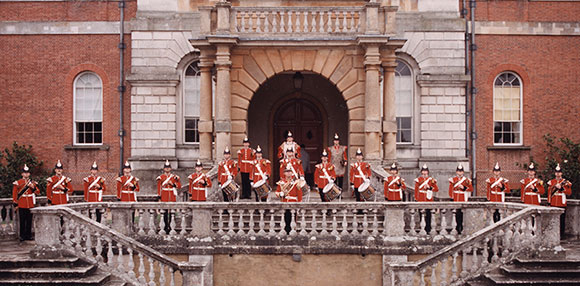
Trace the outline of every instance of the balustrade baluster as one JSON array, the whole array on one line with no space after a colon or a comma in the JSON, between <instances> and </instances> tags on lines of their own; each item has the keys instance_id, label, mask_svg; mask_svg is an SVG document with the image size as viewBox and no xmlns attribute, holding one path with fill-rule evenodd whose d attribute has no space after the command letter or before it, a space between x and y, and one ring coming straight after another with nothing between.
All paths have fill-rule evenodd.
<instances>
[{"instance_id":1,"label":"balustrade baluster","mask_svg":"<svg viewBox=\"0 0 580 286\"><path fill-rule=\"evenodd\" d=\"M343 32L347 32L347 12L345 11L343 11L343 16L342 27L341 31Z\"/></svg>"},{"instance_id":2,"label":"balustrade baluster","mask_svg":"<svg viewBox=\"0 0 580 286\"><path fill-rule=\"evenodd\" d=\"M239 215L238 228L237 234L240 235L244 235L244 223L243 219L244 213L244 209L240 209L238 212Z\"/></svg>"},{"instance_id":3,"label":"balustrade baluster","mask_svg":"<svg viewBox=\"0 0 580 286\"><path fill-rule=\"evenodd\" d=\"M457 228L456 215L457 210L455 209L453 209L452 212L451 220L452 222L452 226L451 235L455 236L454 237L458 235Z\"/></svg>"},{"instance_id":4,"label":"balustrade baluster","mask_svg":"<svg viewBox=\"0 0 580 286\"><path fill-rule=\"evenodd\" d=\"M103 248L102 243L101 236L99 233L95 233L95 234L97 241L95 249L96 251L96 259L98 262L102 262L104 261L104 257L102 255Z\"/></svg>"},{"instance_id":5,"label":"balustrade baluster","mask_svg":"<svg viewBox=\"0 0 580 286\"><path fill-rule=\"evenodd\" d=\"M223 231L223 209L218 209L218 229L217 233L220 235L222 235L226 232ZM193 224L193 220L192 218L192 222Z\"/></svg>"},{"instance_id":6,"label":"balustrade baluster","mask_svg":"<svg viewBox=\"0 0 580 286\"><path fill-rule=\"evenodd\" d=\"M170 229L171 227L169 234L173 236L174 235L178 232L175 231L176 225L176 221L175 223L176 218L175 213L173 210L169 210L169 216L171 221L170 222Z\"/></svg>"},{"instance_id":7,"label":"balustrade baluster","mask_svg":"<svg viewBox=\"0 0 580 286\"><path fill-rule=\"evenodd\" d=\"M234 212L231 208L230 210L229 208L228 213L229 218L228 223L228 230L227 234L231 236L231 235L235 235L234 229L234 225L233 218Z\"/></svg>"},{"instance_id":8,"label":"balustrade baluster","mask_svg":"<svg viewBox=\"0 0 580 286\"><path fill-rule=\"evenodd\" d=\"M410 211L409 209L410 219L410 234L414 236L417 235L416 225L415 216L416 211L415 209L411 209Z\"/></svg>"},{"instance_id":9,"label":"balustrade baluster","mask_svg":"<svg viewBox=\"0 0 580 286\"><path fill-rule=\"evenodd\" d=\"M473 248L472 249L472 254L471 269L471 273L473 273L477 272L478 268L478 262L477 249L479 248L479 244L474 244Z\"/></svg>"},{"instance_id":10,"label":"balustrade baluster","mask_svg":"<svg viewBox=\"0 0 580 286\"><path fill-rule=\"evenodd\" d=\"M426 235L427 233L425 229L426 225L426 218L425 220L427 210L423 209L419 210L418 210L420 221L420 229L419 234L422 235ZM433 218L432 219L433 221Z\"/></svg>"},{"instance_id":11,"label":"balustrade baluster","mask_svg":"<svg viewBox=\"0 0 580 286\"><path fill-rule=\"evenodd\" d=\"M96 209L94 208L92 208L87 211L88 213L88 215L86 216L90 217L91 220L96 221ZM81 213L83 213L82 210Z\"/></svg>"},{"instance_id":12,"label":"balustrade baluster","mask_svg":"<svg viewBox=\"0 0 580 286\"><path fill-rule=\"evenodd\" d=\"M492 247L492 251L493 253L491 261L493 263L497 263L499 260L498 251L499 253L498 240L502 237L503 237L501 229L494 237L493 235Z\"/></svg>"},{"instance_id":13,"label":"balustrade baluster","mask_svg":"<svg viewBox=\"0 0 580 286\"><path fill-rule=\"evenodd\" d=\"M356 15L354 11L351 11L350 26L349 32L356 32L358 31L358 27L355 27L356 23L355 15Z\"/></svg>"},{"instance_id":14,"label":"balustrade baluster","mask_svg":"<svg viewBox=\"0 0 580 286\"><path fill-rule=\"evenodd\" d=\"M310 234L312 235L316 235L318 234L317 227L317 218L316 220L317 211L318 210L315 209L311 210L312 215L311 224L311 230Z\"/></svg>"},{"instance_id":15,"label":"balustrade baluster","mask_svg":"<svg viewBox=\"0 0 580 286\"><path fill-rule=\"evenodd\" d=\"M323 235L328 235L327 226L327 215L328 209L324 210L321 210L322 215L321 230L320 234Z\"/></svg>"},{"instance_id":16,"label":"balustrade baluster","mask_svg":"<svg viewBox=\"0 0 580 286\"><path fill-rule=\"evenodd\" d=\"M419 280L420 284L418 285L422 286L425 286L426 285L425 280L425 276L426 270L425 268L421 268L420 273L420 282Z\"/></svg>"},{"instance_id":17,"label":"balustrade baluster","mask_svg":"<svg viewBox=\"0 0 580 286\"><path fill-rule=\"evenodd\" d=\"M138 228L138 235L145 235L144 226L144 217L143 215L144 211L143 209L139 209L138 212L139 217Z\"/></svg>"},{"instance_id":18,"label":"balustrade baluster","mask_svg":"<svg viewBox=\"0 0 580 286\"><path fill-rule=\"evenodd\" d=\"M452 266L451 273L452 275L451 280L454 281L458 279L457 266L457 262L458 252L454 252L452 256Z\"/></svg>"},{"instance_id":19,"label":"balustrade baluster","mask_svg":"<svg viewBox=\"0 0 580 286\"><path fill-rule=\"evenodd\" d=\"M239 23L238 19L240 12L239 10L233 10L234 16L233 15L234 25L234 31L236 32L240 32Z\"/></svg>"},{"instance_id":20,"label":"balustrade baluster","mask_svg":"<svg viewBox=\"0 0 580 286\"><path fill-rule=\"evenodd\" d=\"M289 33L293 33L294 31L293 27L293 23L292 19L293 11L288 11L288 21L287 32Z\"/></svg>"},{"instance_id":21,"label":"balustrade baluster","mask_svg":"<svg viewBox=\"0 0 580 286\"><path fill-rule=\"evenodd\" d=\"M296 19L295 23L296 25L295 32L299 33L301 28L302 28L301 19L300 21L301 13L300 11L296 11L295 13Z\"/></svg>"},{"instance_id":22,"label":"balustrade baluster","mask_svg":"<svg viewBox=\"0 0 580 286\"><path fill-rule=\"evenodd\" d=\"M73 246L71 239L72 234L71 233L70 226L71 228L71 221L65 218L64 225L64 231L63 235L65 240L64 243L66 246L71 247Z\"/></svg>"},{"instance_id":23,"label":"balustrade baluster","mask_svg":"<svg viewBox=\"0 0 580 286\"><path fill-rule=\"evenodd\" d=\"M276 234L275 229L275 217L274 219L275 214L274 209L271 209L270 212L270 217L269 230L268 235L270 236L274 236Z\"/></svg>"},{"instance_id":24,"label":"balustrade baluster","mask_svg":"<svg viewBox=\"0 0 580 286\"><path fill-rule=\"evenodd\" d=\"M260 209L259 212L260 213L259 228L258 235L265 235L266 233L264 229L265 229L264 213L265 211L264 209Z\"/></svg>"},{"instance_id":25,"label":"balustrade baluster","mask_svg":"<svg viewBox=\"0 0 580 286\"><path fill-rule=\"evenodd\" d=\"M278 32L278 28L277 23L278 13L274 11L275 12L271 12L272 16L272 32L276 33Z\"/></svg>"},{"instance_id":26,"label":"balustrade baluster","mask_svg":"<svg viewBox=\"0 0 580 286\"><path fill-rule=\"evenodd\" d=\"M81 226L80 224L75 222L74 229L75 227L74 242L74 246L77 254L82 252L82 247L81 242L82 244L81 233Z\"/></svg>"},{"instance_id":27,"label":"balustrade baluster","mask_svg":"<svg viewBox=\"0 0 580 286\"><path fill-rule=\"evenodd\" d=\"M159 285L164 285L166 284L166 280L165 276L166 266L160 262L158 262L159 269L160 273L159 280Z\"/></svg>"},{"instance_id":28,"label":"balustrade baluster","mask_svg":"<svg viewBox=\"0 0 580 286\"><path fill-rule=\"evenodd\" d=\"M442 235L446 235L448 234L447 227L447 221L446 219L447 209L442 209L440 210L441 220L441 227L440 234Z\"/></svg>"},{"instance_id":29,"label":"balustrade baluster","mask_svg":"<svg viewBox=\"0 0 580 286\"><path fill-rule=\"evenodd\" d=\"M170 286L175 286L175 271L176 273L175 269L171 268L169 268L170 270Z\"/></svg>"},{"instance_id":30,"label":"balustrade baluster","mask_svg":"<svg viewBox=\"0 0 580 286\"><path fill-rule=\"evenodd\" d=\"M149 215L149 222L148 235L152 236L156 234L155 222L156 216L156 211L152 209L151 209L148 211Z\"/></svg>"},{"instance_id":31,"label":"balustrade baluster","mask_svg":"<svg viewBox=\"0 0 580 286\"><path fill-rule=\"evenodd\" d=\"M309 13L308 11L304 11L303 14L304 18L303 25L303 31L301 32L306 33L310 32L309 26L308 23L308 17Z\"/></svg>"},{"instance_id":32,"label":"balustrade baluster","mask_svg":"<svg viewBox=\"0 0 580 286\"><path fill-rule=\"evenodd\" d=\"M341 235L343 236L348 235L348 229L347 214L347 210L345 209L342 210L343 216L343 220L341 226L342 226Z\"/></svg>"},{"instance_id":33,"label":"balustrade baluster","mask_svg":"<svg viewBox=\"0 0 580 286\"><path fill-rule=\"evenodd\" d=\"M240 11L240 30L242 33L246 32L245 21L246 14L249 12L245 11Z\"/></svg>"},{"instance_id":34,"label":"balustrade baluster","mask_svg":"<svg viewBox=\"0 0 580 286\"><path fill-rule=\"evenodd\" d=\"M249 11L248 14L248 25L247 29L250 33L254 32L254 11Z\"/></svg>"},{"instance_id":35,"label":"balustrade baluster","mask_svg":"<svg viewBox=\"0 0 580 286\"><path fill-rule=\"evenodd\" d=\"M279 28L280 33L285 33L286 31L286 22L284 18L284 15L287 13L283 10L281 11L280 12L280 30Z\"/></svg>"},{"instance_id":36,"label":"balustrade baluster","mask_svg":"<svg viewBox=\"0 0 580 286\"><path fill-rule=\"evenodd\" d=\"M165 231L165 210L161 209L159 212L160 216L160 220L159 229L160 229L158 233L161 235L163 235L168 234Z\"/></svg>"},{"instance_id":37,"label":"balustrade baluster","mask_svg":"<svg viewBox=\"0 0 580 286\"><path fill-rule=\"evenodd\" d=\"M461 262L462 267L460 275L463 278L467 277L468 273L467 270L468 268L467 263L467 259L469 248L464 248L462 251L462 264Z\"/></svg>"},{"instance_id":38,"label":"balustrade baluster","mask_svg":"<svg viewBox=\"0 0 580 286\"><path fill-rule=\"evenodd\" d=\"M337 211L336 209L332 209L332 228L331 235L337 236L339 234L337 228Z\"/></svg>"},{"instance_id":39,"label":"balustrade baluster","mask_svg":"<svg viewBox=\"0 0 580 286\"><path fill-rule=\"evenodd\" d=\"M187 214L190 213L188 209L181 209L180 217L181 219L180 225L181 231L180 229L180 234L182 237L186 235L187 231L186 230L186 226Z\"/></svg>"},{"instance_id":40,"label":"balustrade baluster","mask_svg":"<svg viewBox=\"0 0 580 286\"><path fill-rule=\"evenodd\" d=\"M363 227L362 232L361 234L365 236L369 235L368 227L368 223L367 212L364 212L363 216L363 220L362 227Z\"/></svg>"},{"instance_id":41,"label":"balustrade baluster","mask_svg":"<svg viewBox=\"0 0 580 286\"><path fill-rule=\"evenodd\" d=\"M114 261L113 247L112 240L110 237L106 237L107 245L107 265L111 267L112 268L114 268Z\"/></svg>"},{"instance_id":42,"label":"balustrade baluster","mask_svg":"<svg viewBox=\"0 0 580 286\"><path fill-rule=\"evenodd\" d=\"M353 216L352 227L351 234L356 235L358 234L358 226L357 215L357 211L356 207L353 211Z\"/></svg>"},{"instance_id":43,"label":"balustrade baluster","mask_svg":"<svg viewBox=\"0 0 580 286\"><path fill-rule=\"evenodd\" d=\"M145 271L144 261L143 258L143 254L140 252L138 252L139 262L139 269L138 267L139 276L138 280L141 284L145 284L146 283L146 279L144 275Z\"/></svg>"},{"instance_id":44,"label":"balustrade baluster","mask_svg":"<svg viewBox=\"0 0 580 286\"><path fill-rule=\"evenodd\" d=\"M529 221L529 225L528 227L530 231L530 239L534 240L533 239L536 235L536 229L538 220L536 214L532 214L530 219Z\"/></svg>"},{"instance_id":45,"label":"balustrade baluster","mask_svg":"<svg viewBox=\"0 0 580 286\"><path fill-rule=\"evenodd\" d=\"M340 27L339 14L340 16L339 12L335 12L334 15L335 16L334 27L333 32L337 33L340 32Z\"/></svg>"},{"instance_id":46,"label":"balustrade baluster","mask_svg":"<svg viewBox=\"0 0 580 286\"><path fill-rule=\"evenodd\" d=\"M117 269L119 272L120 273L124 273L125 271L124 261L123 254L123 245L119 242L116 243L118 249L117 262Z\"/></svg>"},{"instance_id":47,"label":"balustrade baluster","mask_svg":"<svg viewBox=\"0 0 580 286\"><path fill-rule=\"evenodd\" d=\"M328 11L326 12L327 16L326 27L325 31L328 33L332 33L333 32L332 27L332 11Z\"/></svg>"},{"instance_id":48,"label":"balustrade baluster","mask_svg":"<svg viewBox=\"0 0 580 286\"><path fill-rule=\"evenodd\" d=\"M318 22L316 18L317 13L316 11L312 11L310 15L311 15L311 22L310 20L311 26L311 32L315 33L319 31L318 28L317 24Z\"/></svg>"},{"instance_id":49,"label":"balustrade baluster","mask_svg":"<svg viewBox=\"0 0 580 286\"><path fill-rule=\"evenodd\" d=\"M134 262L133 249L130 247L127 248L128 256L128 265L129 277L132 279L136 279L135 267Z\"/></svg>"},{"instance_id":50,"label":"balustrade baluster","mask_svg":"<svg viewBox=\"0 0 580 286\"><path fill-rule=\"evenodd\" d=\"M431 219L429 223L430 225L430 230L428 234L432 236L436 234L436 229L437 225L436 214L438 213L438 209L433 209L435 210L430 210L431 214Z\"/></svg>"},{"instance_id":51,"label":"balustrade baluster","mask_svg":"<svg viewBox=\"0 0 580 286\"><path fill-rule=\"evenodd\" d=\"M255 210L251 209L249 210L248 210L250 218L249 222L249 226L248 235L254 235L256 234L254 230L254 211Z\"/></svg>"},{"instance_id":52,"label":"balustrade baluster","mask_svg":"<svg viewBox=\"0 0 580 286\"><path fill-rule=\"evenodd\" d=\"M489 257L489 252L488 247L489 243L489 239L490 238L486 237L483 243L482 261L481 264L482 267L487 267L489 263L488 261Z\"/></svg>"},{"instance_id":53,"label":"balustrade baluster","mask_svg":"<svg viewBox=\"0 0 580 286\"><path fill-rule=\"evenodd\" d=\"M301 224L300 222L301 229L299 234L305 236L307 235L306 226L306 211L305 209L301 209L300 211L301 217Z\"/></svg>"},{"instance_id":54,"label":"balustrade baluster","mask_svg":"<svg viewBox=\"0 0 580 286\"><path fill-rule=\"evenodd\" d=\"M149 273L149 281L148 285L151 286L156 286L156 284L154 280L155 278L154 264L154 260L150 257L148 257Z\"/></svg>"},{"instance_id":55,"label":"balustrade baluster","mask_svg":"<svg viewBox=\"0 0 580 286\"><path fill-rule=\"evenodd\" d=\"M85 245L85 255L91 258L93 258L92 247L92 234L90 229L87 225L84 229L83 237L84 236L86 236Z\"/></svg>"},{"instance_id":56,"label":"balustrade baluster","mask_svg":"<svg viewBox=\"0 0 580 286\"><path fill-rule=\"evenodd\" d=\"M447 277L448 265L447 267L448 263L450 257L446 257L445 259L441 260L440 266L441 264L440 273L440 281L439 285L441 286L445 286L448 285ZM434 285L433 283L432 285Z\"/></svg>"},{"instance_id":57,"label":"balustrade baluster","mask_svg":"<svg viewBox=\"0 0 580 286\"><path fill-rule=\"evenodd\" d=\"M261 22L262 12L258 11L256 13L256 31L257 33L261 33L262 31L261 24L262 26Z\"/></svg>"},{"instance_id":58,"label":"balustrade baluster","mask_svg":"<svg viewBox=\"0 0 580 286\"><path fill-rule=\"evenodd\" d=\"M323 18L324 14L324 11L319 11L318 13L319 19L319 23L318 32L320 33L324 32L324 22Z\"/></svg>"},{"instance_id":59,"label":"balustrade baluster","mask_svg":"<svg viewBox=\"0 0 580 286\"><path fill-rule=\"evenodd\" d=\"M292 209L291 212L291 218L290 229L291 227L290 234L291 236L295 236L297 234L296 229L296 223L295 218L296 210Z\"/></svg>"},{"instance_id":60,"label":"balustrade baluster","mask_svg":"<svg viewBox=\"0 0 580 286\"><path fill-rule=\"evenodd\" d=\"M524 228L525 223L520 223L520 221L517 221L515 224L513 239L513 242L511 246L512 246L510 250L512 250L519 249L519 248L521 245L522 236L520 232L521 229Z\"/></svg>"},{"instance_id":61,"label":"balustrade baluster","mask_svg":"<svg viewBox=\"0 0 580 286\"><path fill-rule=\"evenodd\" d=\"M285 215L285 211L283 208L280 212L280 226L281 226L280 230L278 234L281 236L285 236L287 234L285 229L286 227Z\"/></svg>"},{"instance_id":62,"label":"balustrade baluster","mask_svg":"<svg viewBox=\"0 0 580 286\"><path fill-rule=\"evenodd\" d=\"M502 246L503 250L502 251L502 261L506 260L508 255L509 255L509 251L511 247L512 241L512 237L514 237L514 233L511 229L515 226L512 224L507 227L503 237Z\"/></svg>"},{"instance_id":63,"label":"balustrade baluster","mask_svg":"<svg viewBox=\"0 0 580 286\"><path fill-rule=\"evenodd\" d=\"M265 33L269 33L270 31L270 24L271 26L270 16L272 12L264 11L264 31Z\"/></svg>"},{"instance_id":64,"label":"balustrade baluster","mask_svg":"<svg viewBox=\"0 0 580 286\"><path fill-rule=\"evenodd\" d=\"M438 263L437 261L436 263L432 264L430 268L431 268L430 283L430 285L435 286L437 282L436 275L436 267Z\"/></svg>"}]
</instances>

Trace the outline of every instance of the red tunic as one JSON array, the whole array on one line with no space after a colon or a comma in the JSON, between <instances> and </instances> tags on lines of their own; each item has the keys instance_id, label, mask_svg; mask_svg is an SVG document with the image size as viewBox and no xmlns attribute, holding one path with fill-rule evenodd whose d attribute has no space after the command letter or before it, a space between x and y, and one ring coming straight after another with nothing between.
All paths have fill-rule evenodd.
<instances>
[{"instance_id":1,"label":"red tunic","mask_svg":"<svg viewBox=\"0 0 580 286\"><path fill-rule=\"evenodd\" d=\"M268 160L263 158L259 160L255 160L253 166L252 171L250 174L250 178L254 183L267 178L263 178L261 172L260 174L260 169L264 175L269 177L271 174L271 162Z\"/></svg>"},{"instance_id":2,"label":"red tunic","mask_svg":"<svg viewBox=\"0 0 580 286\"><path fill-rule=\"evenodd\" d=\"M564 207L567 205L567 201L566 196L570 196L572 194L571 185L569 181L563 179L557 180L559 179L553 179L548 182L548 200L551 206L560 207ZM561 184L561 190L556 189L556 184Z\"/></svg>"},{"instance_id":3,"label":"red tunic","mask_svg":"<svg viewBox=\"0 0 580 286\"><path fill-rule=\"evenodd\" d=\"M302 200L302 192L298 187L297 181L294 181L294 182L290 190L287 194L280 194L281 200L281 202L301 202ZM277 183L277 186L276 193L281 193L282 191L281 185L286 184L288 181L284 179Z\"/></svg>"},{"instance_id":4,"label":"red tunic","mask_svg":"<svg viewBox=\"0 0 580 286\"><path fill-rule=\"evenodd\" d=\"M68 193L73 191L72 185L71 183L71 179L65 176L58 176L57 175L47 178L47 198L51 201L53 205L68 204Z\"/></svg>"},{"instance_id":5,"label":"red tunic","mask_svg":"<svg viewBox=\"0 0 580 286\"><path fill-rule=\"evenodd\" d=\"M124 175L116 179L117 183L117 197L123 202L137 202L136 193L140 191L139 183L139 179L132 176L126 176Z\"/></svg>"},{"instance_id":6,"label":"red tunic","mask_svg":"<svg viewBox=\"0 0 580 286\"><path fill-rule=\"evenodd\" d=\"M241 173L249 173L251 172L253 167L253 163L255 159L255 152L253 149L249 148L243 148L237 152L238 158L238 165Z\"/></svg>"},{"instance_id":7,"label":"red tunic","mask_svg":"<svg viewBox=\"0 0 580 286\"><path fill-rule=\"evenodd\" d=\"M280 160L280 176L283 177L284 171L289 163L294 171L293 173L292 171L293 177L293 178L298 179L301 177L304 177L304 172L302 166L301 160L294 158L290 159L284 159ZM297 173L298 177L294 174Z\"/></svg>"},{"instance_id":8,"label":"red tunic","mask_svg":"<svg viewBox=\"0 0 580 286\"><path fill-rule=\"evenodd\" d=\"M107 191L106 190L105 179L99 176L94 176L90 175L90 176L84 178L83 181L84 197L85 201L90 202L101 202L103 193Z\"/></svg>"},{"instance_id":9,"label":"red tunic","mask_svg":"<svg viewBox=\"0 0 580 286\"><path fill-rule=\"evenodd\" d=\"M362 184L363 184L365 179L370 179L372 173L371 172L371 168L369 164L365 162L356 162L352 164L351 165L349 174L350 178L350 183L354 185L355 188L357 188ZM360 175L362 171L363 175ZM360 166L360 170L359 172L359 168Z\"/></svg>"},{"instance_id":10,"label":"red tunic","mask_svg":"<svg viewBox=\"0 0 580 286\"><path fill-rule=\"evenodd\" d=\"M473 189L472 181L466 177L462 177L456 176L449 179L449 196L456 202L467 202L470 195Z\"/></svg>"},{"instance_id":11,"label":"red tunic","mask_svg":"<svg viewBox=\"0 0 580 286\"><path fill-rule=\"evenodd\" d=\"M206 201L206 188L212 186L211 180L203 173L201 172L199 173L194 173L188 176L189 182L189 188L188 190L192 201Z\"/></svg>"},{"instance_id":12,"label":"red tunic","mask_svg":"<svg viewBox=\"0 0 580 286\"><path fill-rule=\"evenodd\" d=\"M181 184L179 176L172 174L165 174L165 173L157 177L157 193L161 198L161 202L176 202L177 192L181 187Z\"/></svg>"},{"instance_id":13,"label":"red tunic","mask_svg":"<svg viewBox=\"0 0 580 286\"><path fill-rule=\"evenodd\" d=\"M398 176L392 176L392 175L387 177L384 183L384 192L385 198L390 201L401 201L402 199L403 190L407 188L406 187L405 181L402 177Z\"/></svg>"},{"instance_id":14,"label":"red tunic","mask_svg":"<svg viewBox=\"0 0 580 286\"><path fill-rule=\"evenodd\" d=\"M502 177L496 178L497 177L492 177L486 180L487 190L487 197L489 201L496 202L505 202L505 193L509 193L510 191L508 183L508 180Z\"/></svg>"},{"instance_id":15,"label":"red tunic","mask_svg":"<svg viewBox=\"0 0 580 286\"><path fill-rule=\"evenodd\" d=\"M539 195L544 194L545 190L543 185L543 181L536 178L530 179L531 178L526 178L521 181L521 200L526 204L540 205L541 199Z\"/></svg>"},{"instance_id":16,"label":"red tunic","mask_svg":"<svg viewBox=\"0 0 580 286\"><path fill-rule=\"evenodd\" d=\"M317 164L315 170L314 175L314 179L315 183L318 187L318 188L322 189L330 182L328 178L327 179L327 175L334 181L336 178L335 168L333 164L331 163L319 163L321 164ZM326 170L326 173L323 171Z\"/></svg>"},{"instance_id":17,"label":"red tunic","mask_svg":"<svg viewBox=\"0 0 580 286\"><path fill-rule=\"evenodd\" d=\"M286 158L286 150L290 148L293 150L296 158L300 158L301 156L301 152L300 154L301 148L296 142L293 142L289 144L285 141L278 147L278 150L277 157L280 159Z\"/></svg>"},{"instance_id":18,"label":"red tunic","mask_svg":"<svg viewBox=\"0 0 580 286\"><path fill-rule=\"evenodd\" d=\"M228 175L232 175L232 180L236 176L238 172L237 163L230 159L228 160L223 160L219 163L218 168L218 182L223 185L228 179Z\"/></svg>"},{"instance_id":19,"label":"red tunic","mask_svg":"<svg viewBox=\"0 0 580 286\"><path fill-rule=\"evenodd\" d=\"M428 195L430 189L433 192L438 192L437 180L430 177L425 178L423 177L419 177L415 179L415 197L416 201L421 202L428 202L433 201L434 197L433 195L430 199L426 196Z\"/></svg>"},{"instance_id":20,"label":"red tunic","mask_svg":"<svg viewBox=\"0 0 580 286\"><path fill-rule=\"evenodd\" d=\"M19 208L27 209L35 207L35 196L39 194L40 191L36 183L30 180L20 179L20 180L13 182L13 202L17 204ZM18 195L30 182L34 185L28 188L19 198Z\"/></svg>"}]
</instances>

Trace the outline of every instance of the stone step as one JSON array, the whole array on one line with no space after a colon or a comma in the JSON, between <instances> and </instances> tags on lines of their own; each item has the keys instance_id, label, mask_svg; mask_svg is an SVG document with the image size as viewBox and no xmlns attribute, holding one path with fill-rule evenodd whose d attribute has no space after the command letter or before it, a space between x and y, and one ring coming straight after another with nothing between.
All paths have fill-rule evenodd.
<instances>
[{"instance_id":1,"label":"stone step","mask_svg":"<svg viewBox=\"0 0 580 286\"><path fill-rule=\"evenodd\" d=\"M580 278L580 267L573 268L545 266L531 266L509 265L507 266L501 266L500 269L504 275L508 275L512 277L533 276L533 275L547 277L552 277L556 276L560 277L571 278L576 277ZM580 279L578 279L578 280L580 284Z\"/></svg>"},{"instance_id":2,"label":"stone step","mask_svg":"<svg viewBox=\"0 0 580 286\"><path fill-rule=\"evenodd\" d=\"M520 258L516 258L515 263L522 266L542 268L546 267L553 268L575 268L580 269L580 260L574 259L555 258L547 259L534 259Z\"/></svg>"},{"instance_id":3,"label":"stone step","mask_svg":"<svg viewBox=\"0 0 580 286\"><path fill-rule=\"evenodd\" d=\"M72 267L78 265L86 265L87 263L81 260L77 257L67 257L52 259L42 259L32 258L28 256L5 256L0 258L0 269L27 267L42 268L51 267L55 265L58 265L62 267Z\"/></svg>"},{"instance_id":4,"label":"stone step","mask_svg":"<svg viewBox=\"0 0 580 286\"><path fill-rule=\"evenodd\" d=\"M78 286L98 286L103 285L108 282L110 278L110 274L105 273L99 270L93 274L89 276L85 277L72 277L68 278L52 277L32 278L28 279L8 278L0 278L0 285L12 285L27 286L31 285L38 286Z\"/></svg>"},{"instance_id":5,"label":"stone step","mask_svg":"<svg viewBox=\"0 0 580 286\"><path fill-rule=\"evenodd\" d=\"M540 275L528 275L528 277L515 277L507 276L500 274L486 274L485 277L487 279L494 285L560 285L564 286L579 285L579 281L578 278L556 277L547 277Z\"/></svg>"},{"instance_id":6,"label":"stone step","mask_svg":"<svg viewBox=\"0 0 580 286\"><path fill-rule=\"evenodd\" d=\"M472 279L464 283L464 286L490 286L494 285L493 283L488 280L482 277L477 277L479 278Z\"/></svg>"},{"instance_id":7,"label":"stone step","mask_svg":"<svg viewBox=\"0 0 580 286\"><path fill-rule=\"evenodd\" d=\"M71 267L63 267L58 264L54 264L53 267L47 267L37 268L33 266L13 268L4 269L0 269L0 277L25 279L30 278L73 278L86 277L91 275L97 270L97 266L93 265L79 266Z\"/></svg>"}]
</instances>

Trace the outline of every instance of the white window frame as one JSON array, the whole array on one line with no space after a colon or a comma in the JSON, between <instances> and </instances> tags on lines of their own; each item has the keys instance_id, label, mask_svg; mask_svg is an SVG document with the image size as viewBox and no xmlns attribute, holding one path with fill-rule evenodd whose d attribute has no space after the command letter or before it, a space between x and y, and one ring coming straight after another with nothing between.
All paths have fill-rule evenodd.
<instances>
[{"instance_id":1,"label":"white window frame","mask_svg":"<svg viewBox=\"0 0 580 286\"><path fill-rule=\"evenodd\" d=\"M104 106L103 89L104 89L102 80L100 76L96 73L92 71L85 71L78 74L75 78L73 82L73 127L72 125L73 131L73 145L78 146L100 146L104 144L104 121L103 114ZM102 106L101 107L101 143L81 143L77 142L77 122L76 118L77 84L78 81L83 75L92 74L98 78L100 83L101 89L101 94L100 92ZM99 122L97 121L82 121L85 122Z\"/></svg>"},{"instance_id":2,"label":"white window frame","mask_svg":"<svg viewBox=\"0 0 580 286\"><path fill-rule=\"evenodd\" d=\"M523 133L523 90L523 82L520 76L514 71L507 70L499 73L494 79L492 83L492 123L491 127L492 131L492 141L494 146L523 146L523 140L524 142ZM520 107L519 105L520 116L519 125L520 143L495 143L495 121L494 117L495 113L495 83L500 76L508 73L514 75L518 79L519 83L519 95L520 101L519 99ZM506 121L497 121L500 122L508 122Z\"/></svg>"},{"instance_id":3,"label":"white window frame","mask_svg":"<svg viewBox=\"0 0 580 286\"><path fill-rule=\"evenodd\" d=\"M181 126L182 140L182 144L192 146L199 146L199 142L186 142L186 119L198 119L198 138L199 136L199 121L200 117L194 117L186 116L185 107L186 106L185 101L186 91L185 93L186 85L185 80L188 68L197 61L199 66L199 60L197 57L195 60L191 61L187 64L183 70L183 83L181 89L181 120L182 128ZM201 69L200 73L199 77L201 77ZM199 87L201 90L201 82ZM199 108L201 109L201 105Z\"/></svg>"},{"instance_id":4,"label":"white window frame","mask_svg":"<svg viewBox=\"0 0 580 286\"><path fill-rule=\"evenodd\" d=\"M415 87L416 83L414 80L414 71L411 65L403 59L397 58L396 61L401 63L405 65L409 69L411 81L411 94L410 92L411 100L411 138L410 142L396 142L397 145L407 146L414 145L415 139L415 103L415 94L416 90ZM397 125L397 133L398 131L398 123ZM397 117L395 113L395 115L395 120ZM395 88L395 93L396 91L396 86ZM396 78L396 74L395 72L395 76Z\"/></svg>"}]
</instances>

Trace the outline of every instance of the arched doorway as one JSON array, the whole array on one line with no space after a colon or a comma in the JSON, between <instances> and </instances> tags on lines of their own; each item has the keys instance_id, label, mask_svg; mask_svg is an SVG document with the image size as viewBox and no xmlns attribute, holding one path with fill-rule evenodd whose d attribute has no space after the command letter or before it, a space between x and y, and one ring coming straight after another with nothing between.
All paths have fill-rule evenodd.
<instances>
[{"instance_id":1,"label":"arched doorway","mask_svg":"<svg viewBox=\"0 0 580 286\"><path fill-rule=\"evenodd\" d=\"M320 161L320 155L326 143L327 124L324 108L311 99L312 97L301 92L296 92L282 99L280 104L274 112L272 122L273 137L272 144L272 150L276 150L280 143L283 142L288 131L292 132L295 140L299 145L304 145L303 150L309 154L309 172L305 169L306 173L313 173L315 164ZM279 161L275 160L273 174L275 178L279 178Z\"/></svg>"}]
</instances>

